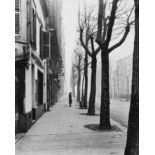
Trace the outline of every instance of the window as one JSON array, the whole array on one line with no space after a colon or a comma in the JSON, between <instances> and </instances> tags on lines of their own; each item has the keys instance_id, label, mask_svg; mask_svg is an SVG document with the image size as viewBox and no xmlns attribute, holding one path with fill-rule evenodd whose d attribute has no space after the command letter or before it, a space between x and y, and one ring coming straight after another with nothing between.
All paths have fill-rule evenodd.
<instances>
[{"instance_id":1,"label":"window","mask_svg":"<svg viewBox=\"0 0 155 155\"><path fill-rule=\"evenodd\" d=\"M50 40L49 36L50 38L49 32L43 32L43 57L44 59L49 58L49 53L50 47L49 46Z\"/></svg>"},{"instance_id":2,"label":"window","mask_svg":"<svg viewBox=\"0 0 155 155\"><path fill-rule=\"evenodd\" d=\"M40 25L40 58L43 59L43 36L42 27Z\"/></svg>"},{"instance_id":3,"label":"window","mask_svg":"<svg viewBox=\"0 0 155 155\"><path fill-rule=\"evenodd\" d=\"M20 33L20 0L15 0L15 34L19 35Z\"/></svg>"},{"instance_id":4,"label":"window","mask_svg":"<svg viewBox=\"0 0 155 155\"><path fill-rule=\"evenodd\" d=\"M40 28L40 55L41 59L44 59L49 58L49 54L50 46L49 48L50 44L49 46L50 42L50 37L49 32L46 32L42 31L41 26Z\"/></svg>"},{"instance_id":5,"label":"window","mask_svg":"<svg viewBox=\"0 0 155 155\"><path fill-rule=\"evenodd\" d=\"M34 49L36 49L36 16L35 12L33 8L31 8L32 10L31 19L32 17L31 22L31 44Z\"/></svg>"}]
</instances>

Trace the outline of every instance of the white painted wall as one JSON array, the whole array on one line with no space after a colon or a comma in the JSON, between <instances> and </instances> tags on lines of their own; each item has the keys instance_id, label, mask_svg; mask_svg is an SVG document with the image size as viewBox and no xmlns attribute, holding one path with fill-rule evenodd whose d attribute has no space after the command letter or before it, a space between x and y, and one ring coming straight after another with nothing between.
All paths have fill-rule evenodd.
<instances>
[{"instance_id":1,"label":"white painted wall","mask_svg":"<svg viewBox=\"0 0 155 155\"><path fill-rule=\"evenodd\" d=\"M20 41L25 42L27 41L27 0L20 0L20 35L16 36L15 39L16 41Z\"/></svg>"},{"instance_id":2,"label":"white painted wall","mask_svg":"<svg viewBox=\"0 0 155 155\"><path fill-rule=\"evenodd\" d=\"M25 72L25 98L24 102L25 112L26 113L30 112L32 109L32 91L31 78L32 78L31 73L31 66L30 64L29 69L26 69ZM29 60L29 64L30 62L32 60Z\"/></svg>"},{"instance_id":3,"label":"white painted wall","mask_svg":"<svg viewBox=\"0 0 155 155\"><path fill-rule=\"evenodd\" d=\"M42 8L40 4L39 0L34 0L34 1L36 5L36 11L39 18L42 23L44 28L45 28L45 22L46 24L42 10Z\"/></svg>"},{"instance_id":4,"label":"white painted wall","mask_svg":"<svg viewBox=\"0 0 155 155\"><path fill-rule=\"evenodd\" d=\"M38 70L40 70L44 75L45 77L44 70L45 69L40 68L35 62L31 57L29 61L30 65L28 70L27 68L25 71L25 91L24 108L26 114L32 110L32 107L37 107L36 97L34 95L34 102L33 99L32 94L36 95L36 85L35 81L38 80ZM42 61L39 57L40 53L40 26L42 22L43 28L45 31L45 20L41 8L40 4L38 0L34 0L35 4L35 6L33 3L33 7L34 9L36 4L37 21L36 22L36 51L34 51L31 47L30 49L30 53L33 52L34 52L37 57ZM23 24L23 28L21 29L25 29L25 30L22 35L23 36L27 36L26 33L26 20L21 24ZM34 78L32 79L32 64L34 64ZM25 19L26 19L26 13L27 11L25 10L22 18ZM32 80L34 81L34 87L33 85L34 91L34 93L32 93ZM23 2L24 1L26 4L26 0L20 0ZM25 39L27 39L23 37L23 41ZM42 63L43 65L43 62Z\"/></svg>"}]
</instances>

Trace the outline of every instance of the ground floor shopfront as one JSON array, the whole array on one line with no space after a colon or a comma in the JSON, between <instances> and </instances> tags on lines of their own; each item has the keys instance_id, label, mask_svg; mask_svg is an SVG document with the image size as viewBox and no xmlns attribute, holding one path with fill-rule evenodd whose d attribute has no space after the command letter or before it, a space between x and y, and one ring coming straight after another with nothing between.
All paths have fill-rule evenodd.
<instances>
[{"instance_id":1,"label":"ground floor shopfront","mask_svg":"<svg viewBox=\"0 0 155 155\"><path fill-rule=\"evenodd\" d=\"M50 109L50 107L54 105L57 101L59 89L60 89L58 84L59 82L58 75L52 73L52 71L49 66L49 64L47 60L44 61L39 58L32 50L29 55L26 59L21 59L20 61L16 61L15 70L16 70L15 75L15 127L15 131L16 133L29 131L28 130L34 122L38 120L46 111Z\"/></svg>"},{"instance_id":2,"label":"ground floor shopfront","mask_svg":"<svg viewBox=\"0 0 155 155\"><path fill-rule=\"evenodd\" d=\"M16 61L15 66L15 133L24 132L25 132L31 127L32 123L39 119L46 110L47 105L46 104L43 100L45 94L44 93L44 87L45 87L44 83L44 79L45 75L43 62L38 59L35 55L30 55L25 59L21 59L20 61Z\"/></svg>"}]
</instances>

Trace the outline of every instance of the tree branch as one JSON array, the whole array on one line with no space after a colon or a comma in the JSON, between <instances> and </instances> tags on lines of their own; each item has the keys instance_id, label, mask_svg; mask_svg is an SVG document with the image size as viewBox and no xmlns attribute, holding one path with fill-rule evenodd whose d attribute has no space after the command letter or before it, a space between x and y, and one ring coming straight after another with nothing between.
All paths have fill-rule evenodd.
<instances>
[{"instance_id":1,"label":"tree branch","mask_svg":"<svg viewBox=\"0 0 155 155\"><path fill-rule=\"evenodd\" d=\"M101 39L102 30L102 26L103 12L103 0L99 0L99 5L98 18L98 25L97 38L96 37L97 41L99 39Z\"/></svg>"},{"instance_id":2,"label":"tree branch","mask_svg":"<svg viewBox=\"0 0 155 155\"><path fill-rule=\"evenodd\" d=\"M101 48L99 46L95 51L96 56L99 52Z\"/></svg>"},{"instance_id":3,"label":"tree branch","mask_svg":"<svg viewBox=\"0 0 155 155\"><path fill-rule=\"evenodd\" d=\"M104 42L106 37L107 31L107 21L109 17L106 18L105 12L106 6L106 2L103 6L104 10L103 15L103 22L104 26L103 30L102 41Z\"/></svg>"},{"instance_id":4,"label":"tree branch","mask_svg":"<svg viewBox=\"0 0 155 155\"><path fill-rule=\"evenodd\" d=\"M107 34L107 39L106 37L105 45L108 47L109 44L111 39L113 26L114 26L115 18L117 7L118 0L113 0L112 8L111 13L109 20Z\"/></svg>"},{"instance_id":5,"label":"tree branch","mask_svg":"<svg viewBox=\"0 0 155 155\"><path fill-rule=\"evenodd\" d=\"M91 53L90 53L88 48L85 44L83 40L83 30L84 29L80 28L80 41L82 46L90 57L91 55Z\"/></svg>"},{"instance_id":6,"label":"tree branch","mask_svg":"<svg viewBox=\"0 0 155 155\"><path fill-rule=\"evenodd\" d=\"M86 66L88 66L92 63L90 62L86 64L88 65ZM84 70L84 66L80 71L80 72Z\"/></svg>"},{"instance_id":7,"label":"tree branch","mask_svg":"<svg viewBox=\"0 0 155 155\"><path fill-rule=\"evenodd\" d=\"M121 40L110 48L108 49L108 53L109 53L121 45L122 45L122 44L125 40L130 30L130 26L129 23L126 27L125 33L124 34Z\"/></svg>"},{"instance_id":8,"label":"tree branch","mask_svg":"<svg viewBox=\"0 0 155 155\"><path fill-rule=\"evenodd\" d=\"M92 52L94 53L95 52L94 47L94 40L92 36L91 37L91 44ZM91 54L91 56L92 56L92 55Z\"/></svg>"},{"instance_id":9,"label":"tree branch","mask_svg":"<svg viewBox=\"0 0 155 155\"><path fill-rule=\"evenodd\" d=\"M74 50L75 54L78 56L80 56L80 54L75 51L77 50Z\"/></svg>"}]
</instances>

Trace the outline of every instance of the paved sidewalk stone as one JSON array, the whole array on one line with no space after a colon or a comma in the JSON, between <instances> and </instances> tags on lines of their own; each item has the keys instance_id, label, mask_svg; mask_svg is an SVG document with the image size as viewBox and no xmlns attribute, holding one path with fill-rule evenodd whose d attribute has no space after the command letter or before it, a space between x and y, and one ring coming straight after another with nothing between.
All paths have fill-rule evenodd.
<instances>
[{"instance_id":1,"label":"paved sidewalk stone","mask_svg":"<svg viewBox=\"0 0 155 155\"><path fill-rule=\"evenodd\" d=\"M63 97L58 103L51 108L51 111L45 113L30 129L21 139L17 141L16 146L16 155L102 155L112 155L110 154L119 155L123 155L126 139L126 128L120 126L117 122L111 121L111 123L120 127L121 131L104 132L102 131L94 131L84 127L85 125L94 124L99 124L99 115L93 116L86 116L87 110L79 109L77 104L75 100L73 100L73 106L71 107L65 104L69 101L67 97Z\"/></svg>"}]
</instances>

